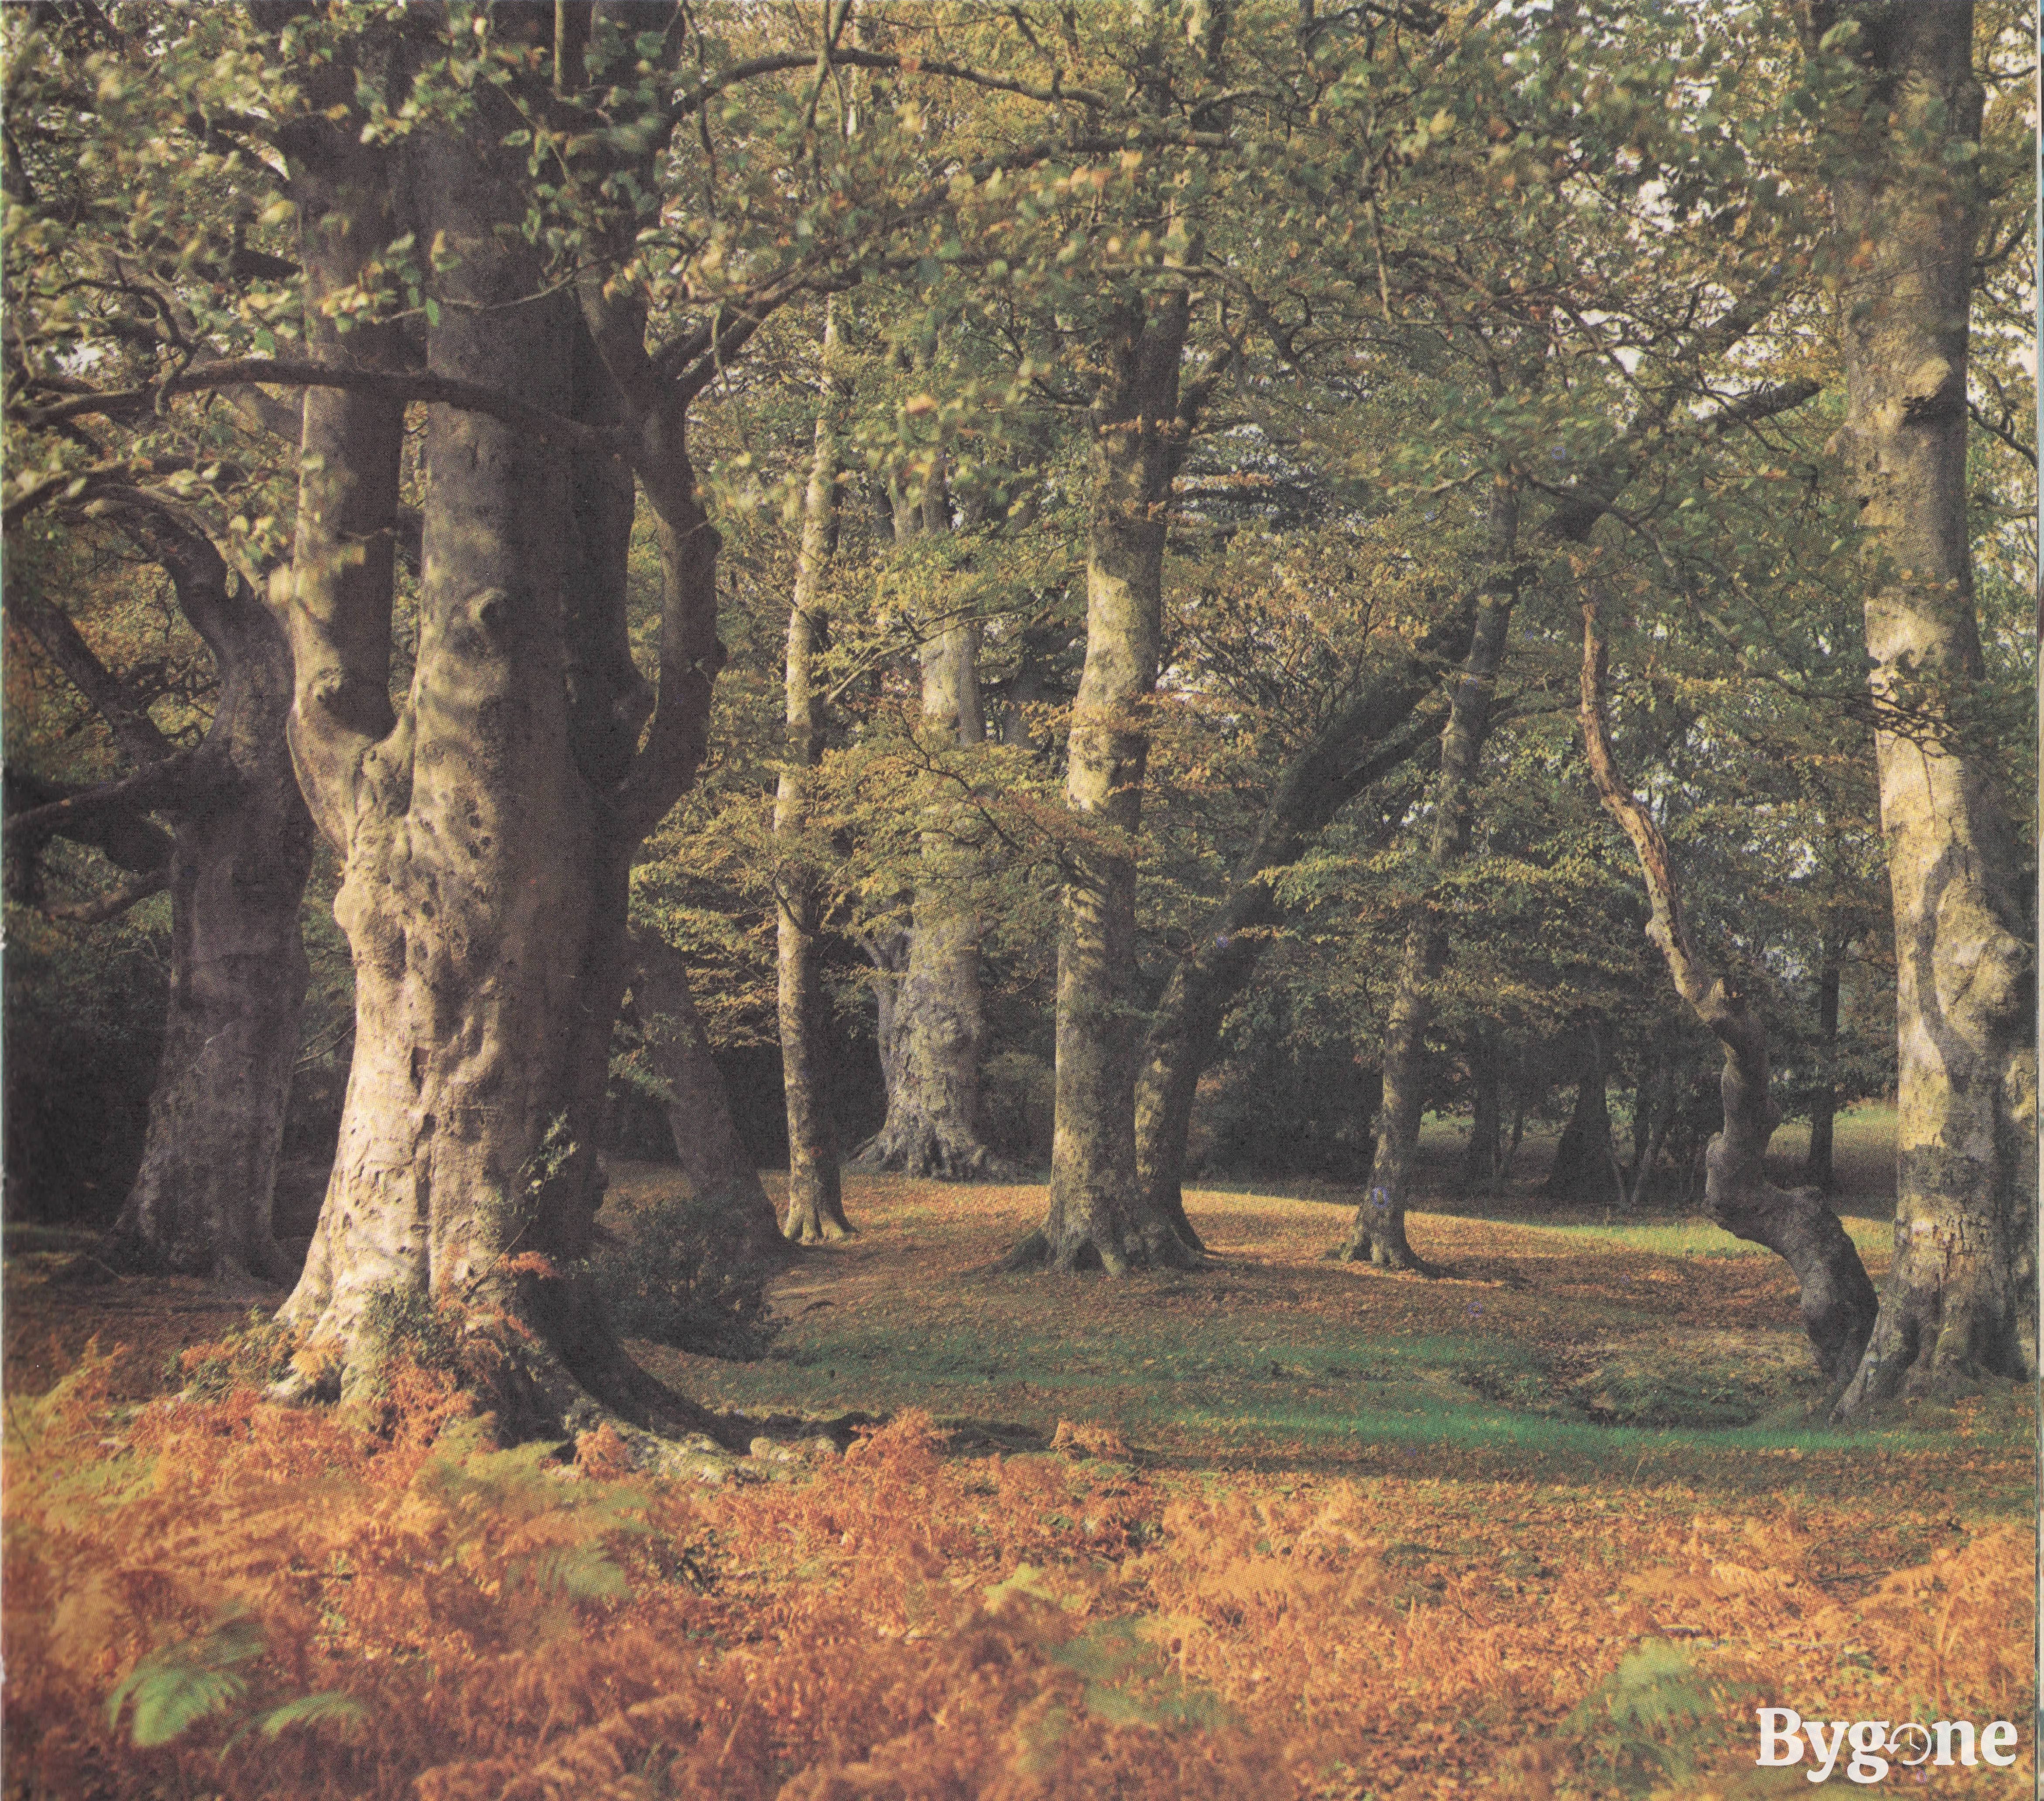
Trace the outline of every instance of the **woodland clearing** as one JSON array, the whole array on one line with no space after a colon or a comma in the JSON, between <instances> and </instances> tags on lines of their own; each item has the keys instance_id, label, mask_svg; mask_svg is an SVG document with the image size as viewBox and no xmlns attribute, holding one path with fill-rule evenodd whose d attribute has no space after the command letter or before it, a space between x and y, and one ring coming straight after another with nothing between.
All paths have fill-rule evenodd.
<instances>
[{"instance_id":1,"label":"woodland clearing","mask_svg":"<svg viewBox=\"0 0 2044 1801\"><path fill-rule=\"evenodd\" d=\"M1421 1211L1413 1231L1447 1273L1432 1281L1322 1260L1351 1196L1194 1191L1192 1211L1217 1255L1210 1270L1042 1282L990 1269L1042 1191L854 1177L859 1236L805 1258L775 1285L769 1354L746 1363L634 1347L665 1377L721 1408L781 1423L739 1481L656 1484L586 1441L573 1466L540 1446L495 1452L431 1369L400 1370L371 1425L267 1405L217 1357L184 1359L186 1399L164 1405L166 1357L228 1333L244 1311L179 1281L93 1281L88 1254L21 1235L8 1269L8 1793L14 1795L755 1796L1733 1796L1806 1791L1804 1771L1754 1769L1753 1708L1788 1703L1812 1718L2024 1718L2031 1705L2032 1410L2011 1389L1831 1428L1779 1264L1700 1223L1536 1217L1510 1192L1484 1217ZM1841 1135L1842 1210L1877 1279L1885 1262L1877 1110ZM2015 1795L2030 1779L2018 1768L1935 1770L1934 1793ZM626 1165L613 1187L628 1204L673 1173ZM789 1442L797 1415L851 1448Z\"/></svg>"}]
</instances>

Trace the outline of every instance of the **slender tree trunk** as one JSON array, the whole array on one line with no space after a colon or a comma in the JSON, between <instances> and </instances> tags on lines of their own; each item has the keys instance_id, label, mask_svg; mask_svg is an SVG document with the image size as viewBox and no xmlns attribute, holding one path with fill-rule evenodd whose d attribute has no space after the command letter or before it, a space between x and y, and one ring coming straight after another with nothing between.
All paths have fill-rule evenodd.
<instances>
[{"instance_id":1,"label":"slender tree trunk","mask_svg":"<svg viewBox=\"0 0 2044 1801\"><path fill-rule=\"evenodd\" d=\"M1656 1043L1649 1053L1649 1066L1641 1081L1635 1097L1633 1165L1622 1183L1626 1207L1636 1212L1644 1201L1647 1185L1660 1159L1666 1141L1673 1097L1674 1050L1669 1046Z\"/></svg>"},{"instance_id":2,"label":"slender tree trunk","mask_svg":"<svg viewBox=\"0 0 2044 1801\"><path fill-rule=\"evenodd\" d=\"M1802 1318L1819 1368L1833 1383L1843 1383L1856 1366L1873 1322L1876 1297L1855 1247L1838 1219L1813 1189L1780 1190L1765 1179L1763 1159L1781 1113L1771 1097L1769 1062L1765 1032L1738 993L1702 967L1690 946L1669 848L1651 817L1619 778L1612 751L1604 702L1605 653L1594 599L1585 605L1585 647L1581 675L1581 722L1589 768L1602 801L1631 839L1646 882L1651 909L1646 934L1664 957L1677 991L1725 1048L1721 1085L1723 1126L1708 1146L1705 1205L1714 1221L1735 1235L1773 1250L1787 1261L1800 1281Z\"/></svg>"},{"instance_id":3,"label":"slender tree trunk","mask_svg":"<svg viewBox=\"0 0 2044 1801\"><path fill-rule=\"evenodd\" d=\"M882 1126L858 1154L860 1165L947 1180L966 1180L997 1173L1000 1163L980 1136L980 1063L984 1041L979 922L961 895L973 876L973 854L948 827L949 808L939 805L922 844L923 876L916 889L903 969L886 997L882 1052L889 1105ZM986 735L978 676L980 629L974 619L941 621L924 645L920 658L923 729L934 743L975 747ZM949 501L935 480L919 509L897 495L894 516L897 541L950 529Z\"/></svg>"},{"instance_id":4,"label":"slender tree trunk","mask_svg":"<svg viewBox=\"0 0 2044 1801\"><path fill-rule=\"evenodd\" d=\"M1815 6L1812 13L1856 21L1859 36L1847 47L1865 88L1843 119L1835 200L1842 258L1846 405L1841 457L1880 560L1871 564L1865 609L1882 817L1894 910L1899 1036L1896 1253L1865 1361L1838 1406L1847 1416L1893 1395L1991 1376L2031 1381L2037 1372L2035 1047L2031 1037L2034 962L2016 889L2022 860L1992 777L1989 748L1968 740L1967 703L1983 678L1968 536L1966 459L1969 312L1979 213L1977 163L1961 157L1977 143L1984 99L1973 67L1971 4Z\"/></svg>"},{"instance_id":5,"label":"slender tree trunk","mask_svg":"<svg viewBox=\"0 0 2044 1801\"><path fill-rule=\"evenodd\" d=\"M1500 1167L1503 1131L1502 1103L1502 1059L1498 1028L1489 1020L1479 1020L1469 1035L1466 1054L1472 1091L1472 1122L1459 1189L1465 1195L1493 1183Z\"/></svg>"},{"instance_id":6,"label":"slender tree trunk","mask_svg":"<svg viewBox=\"0 0 2044 1801\"><path fill-rule=\"evenodd\" d=\"M1501 479L1492 492L1487 547L1494 574L1478 609L1473 637L1454 694L1444 733L1427 853L1429 890L1408 928L1397 985L1389 1011L1382 1051L1383 1098L1369 1185L1339 1256L1385 1268L1431 1273L1430 1267L1411 1248L1404 1226L1425 1096L1425 1037L1434 1018L1434 988L1446 966L1449 947L1446 922L1435 912L1439 882L1466 854L1471 836L1473 788L1481 751L1489 734L1497 675L1503 662L1516 592L1512 569L1517 541L1518 498L1516 490Z\"/></svg>"},{"instance_id":7,"label":"slender tree trunk","mask_svg":"<svg viewBox=\"0 0 2044 1801\"><path fill-rule=\"evenodd\" d=\"M1178 371L1188 322L1188 296L1176 290L1125 308L1108 336L1112 372L1095 402L1093 424L1093 512L1088 545L1086 659L1070 733L1066 801L1083 829L1070 848L1060 919L1056 1032L1056 1099L1050 1207L1044 1225L1010 1254L1015 1266L1044 1262L1066 1271L1097 1263L1113 1274L1137 1266L1195 1265L1199 1254L1139 1184L1133 1101L1139 1031L1132 984L1135 961L1135 855L1149 734L1145 712L1156 678L1161 630L1162 574L1170 482L1182 449Z\"/></svg>"},{"instance_id":8,"label":"slender tree trunk","mask_svg":"<svg viewBox=\"0 0 2044 1801\"><path fill-rule=\"evenodd\" d=\"M1608 1103L1609 1059L1607 1047L1608 1026L1600 1016L1589 1012L1581 1020L1579 1042L1581 1062L1572 1114L1559 1142L1541 1194L1546 1204L1596 1209L1613 1207L1623 1200L1623 1183L1613 1146Z\"/></svg>"},{"instance_id":9,"label":"slender tree trunk","mask_svg":"<svg viewBox=\"0 0 2044 1801\"><path fill-rule=\"evenodd\" d=\"M705 1031L690 994L686 968L680 954L655 931L636 927L629 935L633 962L631 1004L646 1050L648 1066L665 1089L663 1101L679 1162L698 1208L723 1223L717 1238L735 1261L755 1261L784 1248L775 1212L732 1119L724 1080L714 1062Z\"/></svg>"},{"instance_id":10,"label":"slender tree trunk","mask_svg":"<svg viewBox=\"0 0 2044 1801\"><path fill-rule=\"evenodd\" d=\"M1818 993L1819 1080L1812 1099L1810 1135L1803 1173L1804 1183L1828 1195L1836 1188L1834 1161L1835 1122L1837 1108L1836 1050L1842 975L1840 949L1827 942Z\"/></svg>"},{"instance_id":11,"label":"slender tree trunk","mask_svg":"<svg viewBox=\"0 0 2044 1801\"><path fill-rule=\"evenodd\" d=\"M834 310L827 312L823 351L824 374L787 640L785 672L786 745L776 795L778 1008L789 1147L789 1178L782 1230L789 1239L805 1243L843 1238L851 1232L843 1210L838 1149L828 1100L828 1004L820 969L821 886L799 839L808 825L810 787L823 751L824 720L821 679L815 663L828 630L824 583L836 546L838 519L837 378Z\"/></svg>"}]
</instances>

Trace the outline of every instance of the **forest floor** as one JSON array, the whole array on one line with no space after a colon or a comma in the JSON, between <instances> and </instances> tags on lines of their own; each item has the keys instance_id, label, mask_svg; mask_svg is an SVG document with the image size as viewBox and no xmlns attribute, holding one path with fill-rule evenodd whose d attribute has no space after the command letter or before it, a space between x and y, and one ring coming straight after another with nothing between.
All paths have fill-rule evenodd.
<instances>
[{"instance_id":1,"label":"forest floor","mask_svg":"<svg viewBox=\"0 0 2044 1801\"><path fill-rule=\"evenodd\" d=\"M1537 1154L1504 1195L1416 1213L1412 1238L1446 1273L1431 1281L1326 1261L1356 1196L1328 1184L1194 1190L1187 1208L1216 1256L1202 1273L1067 1278L998 1273L996 1258L1040 1215L1042 1188L848 1178L853 1241L805 1255L773 1286L771 1344L750 1363L636 1346L660 1376L720 1409L831 1423L851 1446L763 1445L740 1482L682 1487L634 1477L611 1446L586 1440L568 1480L541 1449L494 1454L427 1373L413 1373L373 1422L267 1407L203 1351L167 1382L166 1358L222 1337L249 1309L191 1284L97 1281L88 1242L10 1231L7 1302L7 1793L53 1795L900 1797L1731 1797L1809 1792L1808 1768L1758 1770L1754 1707L1788 1705L1812 1720L2015 1720L2025 1736L2017 1766L1904 1768L1847 1789L2015 1796L2032 1783L2034 1415L2029 1395L2004 1390L1831 1428L1783 1266L1696 1219L1539 1213ZM1888 1257L1888 1119L1873 1110L1842 1132L1840 1211L1878 1283ZM672 1169L629 1164L614 1173L620 1216L679 1183ZM1437 1131L1430 1173L1447 1185L1454 1135ZM209 1398L159 1399L202 1373Z\"/></svg>"}]
</instances>

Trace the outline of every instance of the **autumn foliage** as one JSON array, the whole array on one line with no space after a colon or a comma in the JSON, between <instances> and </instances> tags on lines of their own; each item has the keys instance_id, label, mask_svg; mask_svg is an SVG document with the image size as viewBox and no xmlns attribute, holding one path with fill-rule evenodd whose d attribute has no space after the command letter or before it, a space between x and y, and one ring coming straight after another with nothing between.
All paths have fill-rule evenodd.
<instances>
[{"instance_id":1,"label":"autumn foliage","mask_svg":"<svg viewBox=\"0 0 2044 1801\"><path fill-rule=\"evenodd\" d=\"M500 1449L444 1377L408 1364L389 1372L386 1404L367 1422L268 1405L249 1384L121 1410L96 1349L44 1396L10 1404L6 1470L9 1793L44 1795L418 1796L424 1801L621 1797L1343 1796L1738 1792L1751 1777L1750 1707L1783 1699L1826 1715L2004 1718L2027 1684L2031 1546L2015 1527L1990 1528L1865 1585L1838 1580L1838 1509L1777 1507L1764 1517L1619 1506L1559 1485L1234 1474L1189 1477L1139 1469L1113 1429L1070 1421L1035 1454L968 1455L917 1411L864 1432L844 1454L747 1459L763 1480L674 1485L637 1477L614 1434L586 1434L570 1461L545 1445ZM1622 1674L1641 1645L1658 1646L1688 1706L1628 1751ZM2015 1773L1981 1769L1950 1776L2015 1786Z\"/></svg>"}]
</instances>

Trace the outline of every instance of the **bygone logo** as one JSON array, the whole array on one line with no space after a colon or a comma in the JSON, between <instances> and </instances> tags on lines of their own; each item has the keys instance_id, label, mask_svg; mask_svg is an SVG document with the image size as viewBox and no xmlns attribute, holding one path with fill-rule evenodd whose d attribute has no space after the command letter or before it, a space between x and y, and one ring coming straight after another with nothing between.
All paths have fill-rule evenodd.
<instances>
[{"instance_id":1,"label":"bygone logo","mask_svg":"<svg viewBox=\"0 0 2044 1801\"><path fill-rule=\"evenodd\" d=\"M1807 1740L1812 1767L1804 1773L1812 1784L1829 1780L1843 1751L1853 1753L1843 1773L1850 1781L1862 1784L1880 1782L1888 1774L1891 1761L1904 1768L1975 1766L1982 1760L1990 1765L2005 1768L2015 1764L2017 1728L2011 1721L1995 1721L1977 1732L1973 1722L1938 1720L1928 1726L1915 1720L1893 1725L1887 1721L1804 1721L1795 1709L1779 1707L1756 1709L1760 1730L1759 1766L1784 1767L1802 1762Z\"/></svg>"}]
</instances>

